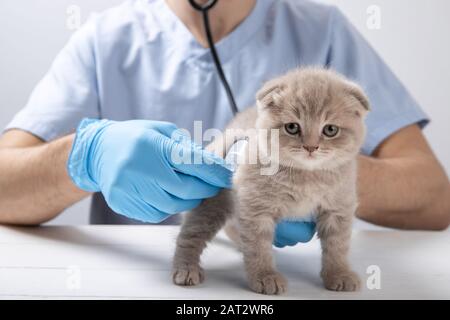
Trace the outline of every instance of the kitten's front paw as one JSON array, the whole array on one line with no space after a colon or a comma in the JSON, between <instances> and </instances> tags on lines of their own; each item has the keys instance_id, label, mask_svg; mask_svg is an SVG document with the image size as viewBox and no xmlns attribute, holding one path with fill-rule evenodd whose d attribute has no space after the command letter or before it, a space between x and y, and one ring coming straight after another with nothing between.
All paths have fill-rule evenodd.
<instances>
[{"instance_id":1,"label":"kitten's front paw","mask_svg":"<svg viewBox=\"0 0 450 320\"><path fill-rule=\"evenodd\" d=\"M287 289L287 282L285 278L279 273L275 272L265 272L267 273L262 273L258 275L250 277L249 284L252 290L258 293L269 295L279 295L285 293Z\"/></svg>"},{"instance_id":2,"label":"kitten's front paw","mask_svg":"<svg viewBox=\"0 0 450 320\"><path fill-rule=\"evenodd\" d=\"M322 272L322 278L326 289L333 291L342 291L351 292L360 290L361 285L361 281L359 277L354 271L348 270L349 271L331 272Z\"/></svg>"},{"instance_id":3,"label":"kitten's front paw","mask_svg":"<svg viewBox=\"0 0 450 320\"><path fill-rule=\"evenodd\" d=\"M204 271L200 266L196 265L187 265L179 267L175 267L173 271L173 280L174 284L182 286L194 286L200 284L204 279Z\"/></svg>"}]
</instances>

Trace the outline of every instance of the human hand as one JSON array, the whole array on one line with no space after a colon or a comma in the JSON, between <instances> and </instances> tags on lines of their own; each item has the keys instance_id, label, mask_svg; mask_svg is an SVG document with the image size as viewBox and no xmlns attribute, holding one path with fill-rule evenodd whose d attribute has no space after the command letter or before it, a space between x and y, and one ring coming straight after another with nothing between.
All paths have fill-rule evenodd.
<instances>
[{"instance_id":1,"label":"human hand","mask_svg":"<svg viewBox=\"0 0 450 320\"><path fill-rule=\"evenodd\" d=\"M313 237L316 231L316 226L315 222L303 221L284 220L277 224L275 232L274 245L279 248L282 248L286 246L294 246L299 243L305 243L310 241Z\"/></svg>"},{"instance_id":2,"label":"human hand","mask_svg":"<svg viewBox=\"0 0 450 320\"><path fill-rule=\"evenodd\" d=\"M192 209L200 204L202 200L216 195L221 188L231 187L231 172L224 164L224 160L200 148L189 140L177 141L171 137L178 128L172 123L142 120L135 120L119 122L106 120L85 119L80 123L67 165L69 174L76 185L81 189L91 192L102 192L108 204L112 210L129 218L152 223L161 222L173 214ZM200 163L185 163L175 160L177 154L187 155L191 159L201 159Z\"/></svg>"}]
</instances>

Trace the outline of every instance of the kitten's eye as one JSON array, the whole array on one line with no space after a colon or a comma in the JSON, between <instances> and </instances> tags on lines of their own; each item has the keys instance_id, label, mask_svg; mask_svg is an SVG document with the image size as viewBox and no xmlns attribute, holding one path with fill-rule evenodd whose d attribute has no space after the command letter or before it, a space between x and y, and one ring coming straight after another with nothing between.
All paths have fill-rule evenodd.
<instances>
[{"instance_id":1,"label":"kitten's eye","mask_svg":"<svg viewBox=\"0 0 450 320\"><path fill-rule=\"evenodd\" d=\"M285 129L288 134L295 135L299 134L301 130L299 124L295 123L287 123L289 124L285 124Z\"/></svg>"},{"instance_id":2,"label":"kitten's eye","mask_svg":"<svg viewBox=\"0 0 450 320\"><path fill-rule=\"evenodd\" d=\"M323 129L323 134L328 137L331 138L335 137L339 132L339 127L338 127L334 125L326 125Z\"/></svg>"}]
</instances>

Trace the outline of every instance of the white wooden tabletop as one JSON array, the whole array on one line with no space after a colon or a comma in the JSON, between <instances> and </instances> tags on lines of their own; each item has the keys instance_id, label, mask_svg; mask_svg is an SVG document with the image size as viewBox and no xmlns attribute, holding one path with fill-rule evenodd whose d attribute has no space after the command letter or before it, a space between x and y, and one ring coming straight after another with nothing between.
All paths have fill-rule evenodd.
<instances>
[{"instance_id":1,"label":"white wooden tabletop","mask_svg":"<svg viewBox=\"0 0 450 320\"><path fill-rule=\"evenodd\" d=\"M51 226L35 228L0 227L0 299L80 298L155 299L254 299L275 298L252 293L247 287L241 255L221 233L203 255L203 265L206 271L206 281L196 288L180 288L171 283L171 260L178 228L167 226L101 226L61 227ZM450 299L450 233L440 233L387 231L356 231L353 237L351 258L352 264L363 280L363 290L357 293L336 293L325 290L319 277L320 261L320 250L319 241L315 239L309 243L286 249L274 249L279 269L289 281L288 293L279 298L288 299Z\"/></svg>"}]
</instances>

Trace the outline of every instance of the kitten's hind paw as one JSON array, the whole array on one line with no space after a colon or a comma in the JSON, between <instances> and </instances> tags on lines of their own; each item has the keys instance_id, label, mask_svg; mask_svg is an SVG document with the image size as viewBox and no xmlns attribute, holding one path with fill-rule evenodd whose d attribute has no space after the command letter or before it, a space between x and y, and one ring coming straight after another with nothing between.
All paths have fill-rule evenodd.
<instances>
[{"instance_id":1,"label":"kitten's hind paw","mask_svg":"<svg viewBox=\"0 0 450 320\"><path fill-rule=\"evenodd\" d=\"M359 291L361 286L361 281L359 277L355 272L351 271L346 271L342 272L336 272L322 273L323 281L326 289L333 291L343 291L348 292Z\"/></svg>"},{"instance_id":2,"label":"kitten's hind paw","mask_svg":"<svg viewBox=\"0 0 450 320\"><path fill-rule=\"evenodd\" d=\"M173 280L174 284L182 286L194 286L200 284L204 279L204 271L200 266L196 265L187 265L183 266L174 268L173 273Z\"/></svg>"},{"instance_id":3,"label":"kitten's hind paw","mask_svg":"<svg viewBox=\"0 0 450 320\"><path fill-rule=\"evenodd\" d=\"M250 288L254 291L258 293L269 295L280 295L286 292L287 288L287 282L285 278L279 273L275 272L270 272L266 273L262 273L256 276L251 277L249 281Z\"/></svg>"}]
</instances>

